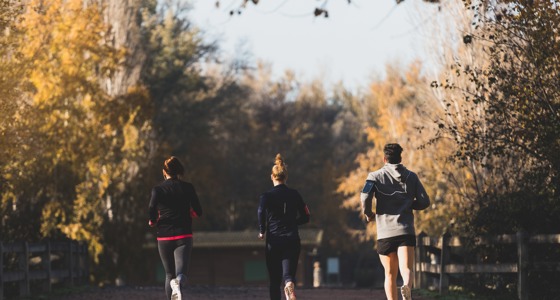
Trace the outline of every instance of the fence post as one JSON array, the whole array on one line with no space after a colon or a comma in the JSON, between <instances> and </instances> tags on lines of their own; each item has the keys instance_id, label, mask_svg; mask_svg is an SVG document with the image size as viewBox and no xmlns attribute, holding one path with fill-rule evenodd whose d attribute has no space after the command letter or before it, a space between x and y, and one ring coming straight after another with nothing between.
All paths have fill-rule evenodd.
<instances>
[{"instance_id":1,"label":"fence post","mask_svg":"<svg viewBox=\"0 0 560 300\"><path fill-rule=\"evenodd\" d=\"M446 267L450 262L450 249L449 242L451 237L451 233L445 232L441 238L441 248L440 267L440 271L439 294L447 294L449 287L449 275L445 271Z\"/></svg>"},{"instance_id":2,"label":"fence post","mask_svg":"<svg viewBox=\"0 0 560 300\"><path fill-rule=\"evenodd\" d=\"M79 278L79 285L83 285L87 283L86 281L88 273L86 273L86 263L87 257L86 253L87 253L86 245L82 243L78 243L77 248L78 246L78 273L77 277Z\"/></svg>"},{"instance_id":3,"label":"fence post","mask_svg":"<svg viewBox=\"0 0 560 300\"><path fill-rule=\"evenodd\" d=\"M44 253L42 255L42 267L46 274L46 278L44 283L43 285L43 289L44 291L49 293L52 291L51 286L52 271L51 264L51 245L49 240L48 239L45 243L46 248Z\"/></svg>"},{"instance_id":4,"label":"fence post","mask_svg":"<svg viewBox=\"0 0 560 300\"><path fill-rule=\"evenodd\" d=\"M85 284L88 285L89 285L89 268L90 270L89 263L89 254L88 245L86 244L83 245L85 253L84 255L85 259L84 263L85 273L86 278L85 279Z\"/></svg>"},{"instance_id":5,"label":"fence post","mask_svg":"<svg viewBox=\"0 0 560 300\"><path fill-rule=\"evenodd\" d=\"M422 231L417 237L417 247L415 253L415 271L414 269L415 278L414 287L423 289L426 288L426 275L422 269L422 264L426 256L426 248L422 239L428 235Z\"/></svg>"},{"instance_id":6,"label":"fence post","mask_svg":"<svg viewBox=\"0 0 560 300\"><path fill-rule=\"evenodd\" d=\"M23 242L23 246L22 253L20 253L19 258L19 266L20 270L24 272L24 280L23 280L19 282L19 286L20 296L29 296L30 294L29 265L29 251L28 244L27 242Z\"/></svg>"},{"instance_id":7,"label":"fence post","mask_svg":"<svg viewBox=\"0 0 560 300\"><path fill-rule=\"evenodd\" d=\"M1 240L0 243L0 300L3 300L3 295L4 293L3 288L4 278L3 274L4 270L3 261L3 253L4 255L3 248L3 244Z\"/></svg>"},{"instance_id":8,"label":"fence post","mask_svg":"<svg viewBox=\"0 0 560 300\"><path fill-rule=\"evenodd\" d=\"M528 272L528 256L527 237L527 233L524 231L518 231L517 234L517 239L518 261L518 298L521 300L525 300L529 299L528 294L527 276Z\"/></svg>"},{"instance_id":9,"label":"fence post","mask_svg":"<svg viewBox=\"0 0 560 300\"><path fill-rule=\"evenodd\" d=\"M68 283L71 285L69 286L74 286L74 261L72 255L72 241L68 241L68 252L67 256L68 264Z\"/></svg>"}]
</instances>

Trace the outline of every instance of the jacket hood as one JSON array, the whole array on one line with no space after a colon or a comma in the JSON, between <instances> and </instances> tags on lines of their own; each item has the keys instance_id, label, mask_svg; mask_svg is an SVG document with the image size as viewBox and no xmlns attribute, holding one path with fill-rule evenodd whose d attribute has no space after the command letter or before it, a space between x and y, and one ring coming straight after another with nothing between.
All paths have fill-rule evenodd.
<instances>
[{"instance_id":1,"label":"jacket hood","mask_svg":"<svg viewBox=\"0 0 560 300\"><path fill-rule=\"evenodd\" d=\"M389 175L395 179L399 182L403 182L403 176L408 173L408 170L401 164L394 164L386 163L383 168L385 170L389 173Z\"/></svg>"}]
</instances>

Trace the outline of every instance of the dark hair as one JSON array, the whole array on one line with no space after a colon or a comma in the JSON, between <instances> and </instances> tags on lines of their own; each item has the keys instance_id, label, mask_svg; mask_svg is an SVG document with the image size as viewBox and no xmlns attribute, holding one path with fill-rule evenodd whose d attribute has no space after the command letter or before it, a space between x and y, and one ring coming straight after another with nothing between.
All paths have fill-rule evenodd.
<instances>
[{"instance_id":1,"label":"dark hair","mask_svg":"<svg viewBox=\"0 0 560 300\"><path fill-rule=\"evenodd\" d=\"M164 161L164 166L163 168L168 175L172 177L176 177L179 175L183 175L184 171L184 168L182 164L178 158L174 156L171 156L170 158Z\"/></svg>"},{"instance_id":2,"label":"dark hair","mask_svg":"<svg viewBox=\"0 0 560 300\"><path fill-rule=\"evenodd\" d=\"M402 162L401 154L403 150L403 149L399 144L395 143L391 143L385 145L383 150L385 157L389 163L393 164L397 164Z\"/></svg>"},{"instance_id":3,"label":"dark hair","mask_svg":"<svg viewBox=\"0 0 560 300\"><path fill-rule=\"evenodd\" d=\"M287 165L285 164L281 154L277 154L275 158L275 164L272 168L272 176L273 176L275 180L281 181L285 181L287 178L288 174Z\"/></svg>"}]
</instances>

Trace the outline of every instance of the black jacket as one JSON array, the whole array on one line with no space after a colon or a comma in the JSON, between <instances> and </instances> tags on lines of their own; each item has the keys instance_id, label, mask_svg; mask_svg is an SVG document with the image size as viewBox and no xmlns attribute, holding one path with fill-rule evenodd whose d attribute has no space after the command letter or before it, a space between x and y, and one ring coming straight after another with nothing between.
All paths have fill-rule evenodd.
<instances>
[{"instance_id":1,"label":"black jacket","mask_svg":"<svg viewBox=\"0 0 560 300\"><path fill-rule=\"evenodd\" d=\"M294 189L290 189L285 184L281 184L274 187L260 196L260 201L258 209L258 216L260 233L266 233L267 240L299 239L298 226L309 222L310 218L310 213L300 194Z\"/></svg>"},{"instance_id":2,"label":"black jacket","mask_svg":"<svg viewBox=\"0 0 560 300\"><path fill-rule=\"evenodd\" d=\"M149 205L149 220L153 223L157 224L157 237L172 237L184 235L192 235L192 217L197 217L202 215L202 209L193 184L176 179L168 179L152 188L151 199Z\"/></svg>"}]
</instances>

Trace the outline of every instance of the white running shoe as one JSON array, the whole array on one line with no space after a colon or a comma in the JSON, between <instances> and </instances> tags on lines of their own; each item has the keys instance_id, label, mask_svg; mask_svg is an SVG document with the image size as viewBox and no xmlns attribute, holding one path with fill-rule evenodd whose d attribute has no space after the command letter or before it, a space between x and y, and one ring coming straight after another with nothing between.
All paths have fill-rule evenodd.
<instances>
[{"instance_id":1,"label":"white running shoe","mask_svg":"<svg viewBox=\"0 0 560 300\"><path fill-rule=\"evenodd\" d=\"M179 279L175 279L177 278L170 280L170 285L172 290L171 299L172 300L182 300L182 297L180 284Z\"/></svg>"},{"instance_id":2,"label":"white running shoe","mask_svg":"<svg viewBox=\"0 0 560 300\"><path fill-rule=\"evenodd\" d=\"M403 285L400 290L401 290L401 292L403 300L410 300L412 299L411 295L411 291L408 285Z\"/></svg>"},{"instance_id":3,"label":"white running shoe","mask_svg":"<svg viewBox=\"0 0 560 300\"><path fill-rule=\"evenodd\" d=\"M296 297L294 287L294 283L292 282L287 282L284 289L286 297L287 300L296 300Z\"/></svg>"}]
</instances>

